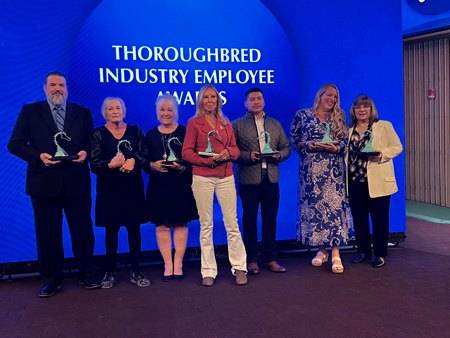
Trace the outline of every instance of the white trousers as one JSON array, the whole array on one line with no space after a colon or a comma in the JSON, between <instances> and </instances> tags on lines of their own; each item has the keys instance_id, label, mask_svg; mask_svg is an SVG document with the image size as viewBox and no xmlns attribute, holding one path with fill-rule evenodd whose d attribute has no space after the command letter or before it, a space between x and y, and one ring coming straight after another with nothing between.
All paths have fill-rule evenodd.
<instances>
[{"instance_id":1,"label":"white trousers","mask_svg":"<svg viewBox=\"0 0 450 338\"><path fill-rule=\"evenodd\" d=\"M213 238L213 202L215 193L222 210L223 220L227 234L228 251L229 261L231 265L231 270L234 276L236 270L247 271L246 264L246 254L238 224L237 217L237 199L234 179L234 175L223 178L193 175L193 179L192 188L198 211L200 223L201 269L202 277L211 277L215 278L217 275L217 266L214 249Z\"/></svg>"}]
</instances>

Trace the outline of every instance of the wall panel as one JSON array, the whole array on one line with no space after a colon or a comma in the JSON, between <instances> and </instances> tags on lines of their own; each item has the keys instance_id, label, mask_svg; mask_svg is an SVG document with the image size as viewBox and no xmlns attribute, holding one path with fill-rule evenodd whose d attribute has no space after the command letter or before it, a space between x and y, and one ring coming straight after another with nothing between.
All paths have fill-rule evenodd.
<instances>
[{"instance_id":1,"label":"wall panel","mask_svg":"<svg viewBox=\"0 0 450 338\"><path fill-rule=\"evenodd\" d=\"M442 32L442 33L406 39L404 43L405 108L405 145L406 167L406 195L407 199L450 207L450 109L450 32ZM431 89L436 89L436 99L430 99L427 92Z\"/></svg>"}]
</instances>

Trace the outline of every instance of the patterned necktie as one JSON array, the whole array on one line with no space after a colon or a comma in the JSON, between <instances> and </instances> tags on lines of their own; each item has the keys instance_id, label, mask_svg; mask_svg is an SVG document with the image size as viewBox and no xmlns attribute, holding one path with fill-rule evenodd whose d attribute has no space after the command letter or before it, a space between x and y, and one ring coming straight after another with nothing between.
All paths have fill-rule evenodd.
<instances>
[{"instance_id":1,"label":"patterned necktie","mask_svg":"<svg viewBox=\"0 0 450 338\"><path fill-rule=\"evenodd\" d=\"M61 106L56 106L54 109L56 110L55 119L56 125L59 131L63 131L64 127L64 121L63 110Z\"/></svg>"}]
</instances>

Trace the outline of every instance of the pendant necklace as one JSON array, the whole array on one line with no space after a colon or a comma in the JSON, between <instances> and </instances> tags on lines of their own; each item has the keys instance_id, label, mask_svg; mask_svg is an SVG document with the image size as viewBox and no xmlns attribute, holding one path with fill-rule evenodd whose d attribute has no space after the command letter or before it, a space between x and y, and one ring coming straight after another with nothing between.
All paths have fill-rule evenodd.
<instances>
[{"instance_id":1,"label":"pendant necklace","mask_svg":"<svg viewBox=\"0 0 450 338\"><path fill-rule=\"evenodd\" d=\"M168 145L168 141L171 137L172 133L168 134L165 134L161 133L161 138L163 146L164 153L163 154L163 161L166 161L168 157L167 152Z\"/></svg>"}]
</instances>

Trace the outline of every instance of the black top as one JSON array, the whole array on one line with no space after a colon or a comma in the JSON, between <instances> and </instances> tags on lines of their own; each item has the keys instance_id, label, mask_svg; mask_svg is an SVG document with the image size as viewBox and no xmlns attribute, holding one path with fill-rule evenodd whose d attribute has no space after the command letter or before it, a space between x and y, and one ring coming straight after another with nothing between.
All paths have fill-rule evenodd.
<instances>
[{"instance_id":1,"label":"black top","mask_svg":"<svg viewBox=\"0 0 450 338\"><path fill-rule=\"evenodd\" d=\"M93 173L97 175L95 213L95 222L96 226L125 225L146 223L145 212L144 185L141 169L144 161L143 156L144 138L142 130L138 126L128 125L122 139L116 139L112 134L105 126L95 129L91 141L91 169ZM135 158L135 168L129 173L120 172L119 168L109 169L108 164L118 151L117 146L121 140L123 141L128 140L131 147L126 147L126 142L122 142L119 147L126 159Z\"/></svg>"}]
</instances>

